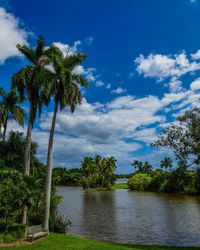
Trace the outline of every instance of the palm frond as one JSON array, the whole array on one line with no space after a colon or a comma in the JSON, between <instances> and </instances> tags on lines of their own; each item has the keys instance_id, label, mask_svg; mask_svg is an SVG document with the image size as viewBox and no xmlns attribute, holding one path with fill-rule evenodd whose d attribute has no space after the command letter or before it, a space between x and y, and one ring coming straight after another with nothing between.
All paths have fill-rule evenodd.
<instances>
[{"instance_id":1,"label":"palm frond","mask_svg":"<svg viewBox=\"0 0 200 250\"><path fill-rule=\"evenodd\" d=\"M86 55L84 54L79 53L77 54L73 54L69 56L66 56L64 60L64 64L67 69L72 70L86 59Z\"/></svg>"}]
</instances>

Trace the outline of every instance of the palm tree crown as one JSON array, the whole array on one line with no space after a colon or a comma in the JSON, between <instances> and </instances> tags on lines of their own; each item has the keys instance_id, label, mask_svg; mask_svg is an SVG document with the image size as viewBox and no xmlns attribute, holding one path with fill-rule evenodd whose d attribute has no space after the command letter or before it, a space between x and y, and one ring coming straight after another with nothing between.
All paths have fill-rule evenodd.
<instances>
[{"instance_id":1,"label":"palm tree crown","mask_svg":"<svg viewBox=\"0 0 200 250\"><path fill-rule=\"evenodd\" d=\"M169 158L171 157L165 157L161 162L160 166L162 167L160 168L165 168L167 172L168 167L170 170L173 166L173 163L171 159Z\"/></svg>"},{"instance_id":2,"label":"palm tree crown","mask_svg":"<svg viewBox=\"0 0 200 250\"><path fill-rule=\"evenodd\" d=\"M25 116L25 110L18 105L21 102L19 97L16 92L16 89L12 89L9 93L6 93L1 87L0 89L0 98L1 96L0 103L0 127L4 126L3 127L4 129L3 136L3 140L5 140L6 132L7 128L7 124L9 120L14 120L21 126L25 125L24 124Z\"/></svg>"}]
</instances>

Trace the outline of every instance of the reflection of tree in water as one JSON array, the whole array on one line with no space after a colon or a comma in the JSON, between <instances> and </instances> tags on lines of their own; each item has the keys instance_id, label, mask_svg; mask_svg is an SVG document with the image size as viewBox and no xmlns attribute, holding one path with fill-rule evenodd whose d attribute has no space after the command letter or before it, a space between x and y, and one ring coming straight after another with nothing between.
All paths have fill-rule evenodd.
<instances>
[{"instance_id":1,"label":"reflection of tree in water","mask_svg":"<svg viewBox=\"0 0 200 250\"><path fill-rule=\"evenodd\" d=\"M83 214L82 219L83 219L82 223L83 229L88 236L103 239L106 235L107 239L115 239L115 232L117 227L116 224L116 213L115 208L116 210L115 197L114 192L101 191L97 192L93 191L85 191L84 195L83 196Z\"/></svg>"}]
</instances>

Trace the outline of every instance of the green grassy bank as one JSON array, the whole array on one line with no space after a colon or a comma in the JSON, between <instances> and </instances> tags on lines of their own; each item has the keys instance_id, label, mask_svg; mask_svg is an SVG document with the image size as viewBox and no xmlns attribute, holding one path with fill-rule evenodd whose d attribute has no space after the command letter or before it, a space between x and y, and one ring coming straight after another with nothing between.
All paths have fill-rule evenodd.
<instances>
[{"instance_id":1,"label":"green grassy bank","mask_svg":"<svg viewBox=\"0 0 200 250\"><path fill-rule=\"evenodd\" d=\"M121 189L128 189L128 187L127 183L116 183L118 184L114 184L112 187L112 190Z\"/></svg>"},{"instance_id":2,"label":"green grassy bank","mask_svg":"<svg viewBox=\"0 0 200 250\"><path fill-rule=\"evenodd\" d=\"M55 234L51 234L50 236L31 245L18 246L12 247L0 247L1 250L126 250L130 249L139 250L154 250L175 249L179 250L184 249L198 249L200 250L200 247L194 248L190 247L186 248L182 247L175 247L153 246L141 246L122 244L115 243L103 242L76 237L71 235Z\"/></svg>"}]
</instances>

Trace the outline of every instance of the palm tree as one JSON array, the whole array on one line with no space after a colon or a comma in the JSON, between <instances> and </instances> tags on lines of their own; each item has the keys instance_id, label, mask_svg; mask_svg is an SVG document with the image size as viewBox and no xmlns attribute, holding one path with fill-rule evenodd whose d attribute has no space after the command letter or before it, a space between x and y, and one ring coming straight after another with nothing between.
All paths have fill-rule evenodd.
<instances>
[{"instance_id":1,"label":"palm tree","mask_svg":"<svg viewBox=\"0 0 200 250\"><path fill-rule=\"evenodd\" d=\"M133 167L134 165L135 171L139 171L140 172L142 170L143 164L141 161L135 160L134 160L132 164Z\"/></svg>"},{"instance_id":2,"label":"palm tree","mask_svg":"<svg viewBox=\"0 0 200 250\"><path fill-rule=\"evenodd\" d=\"M49 63L49 59L46 54L45 43L44 39L40 36L37 41L36 49L32 49L24 45L22 46L18 44L17 47L20 52L29 60L31 64L25 67L20 70L13 76L12 81L12 87L17 88L22 101L26 96L29 101L30 105L29 112L28 126L27 130L25 150L24 161L24 170L26 175L29 176L30 174L30 156L31 146L32 132L34 123L36 116L37 110L39 113L39 118L41 114L43 101L46 105L49 100L44 95L45 91L43 91L43 87L42 83L43 77L41 77L42 74L46 75L46 70L44 67ZM23 219L23 224L27 224L27 209L25 209Z\"/></svg>"},{"instance_id":3,"label":"palm tree","mask_svg":"<svg viewBox=\"0 0 200 250\"><path fill-rule=\"evenodd\" d=\"M6 136L7 126L9 120L15 120L21 127L22 125L23 127L26 114L25 116L25 110L19 106L17 105L20 103L20 99L18 95L17 97L16 89L13 89L8 93L5 92L4 89L0 88L0 94L1 98L0 103L0 127L4 126L3 127L3 141L4 141Z\"/></svg>"},{"instance_id":4,"label":"palm tree","mask_svg":"<svg viewBox=\"0 0 200 250\"><path fill-rule=\"evenodd\" d=\"M161 165L160 163L161 168L165 168L167 172L167 169L171 169L173 167L173 163L171 159L169 158L171 157L166 157L162 160L161 161Z\"/></svg>"},{"instance_id":5,"label":"palm tree","mask_svg":"<svg viewBox=\"0 0 200 250\"><path fill-rule=\"evenodd\" d=\"M49 223L50 205L51 191L52 169L52 163L53 143L55 127L58 109L59 107L61 112L67 105L69 107L71 112L74 112L77 105L81 103L82 95L79 86L83 86L85 87L89 86L88 82L84 78L77 74L73 71L80 63L86 59L85 55L80 53L71 55L64 55L60 49L52 45L48 51L48 55L52 63L53 68L51 81L47 80L47 85L51 86L52 94L55 103L51 129L50 132L48 149L47 162L47 169L46 192L46 204L45 215L44 228L48 233L49 229Z\"/></svg>"},{"instance_id":6,"label":"palm tree","mask_svg":"<svg viewBox=\"0 0 200 250\"><path fill-rule=\"evenodd\" d=\"M112 177L114 176L114 172L115 172L117 167L116 166L116 159L112 156L110 157L109 157L106 159L104 159L103 170L104 175L106 178L110 186L112 184L111 181Z\"/></svg>"},{"instance_id":7,"label":"palm tree","mask_svg":"<svg viewBox=\"0 0 200 250\"><path fill-rule=\"evenodd\" d=\"M25 67L20 70L13 76L12 81L12 86L18 89L22 101L26 96L30 103L30 107L29 114L28 124L25 149L24 166L25 174L28 175L30 174L30 153L31 145L32 131L34 123L36 117L37 109L39 112L39 116L41 115L42 105L43 102L42 97L42 88L41 75L45 70L44 66L48 64L49 60L45 52L45 43L43 38L39 37L37 41L37 45L35 49L31 49L24 45L22 46L18 44L17 47L20 52L32 63Z\"/></svg>"}]
</instances>

